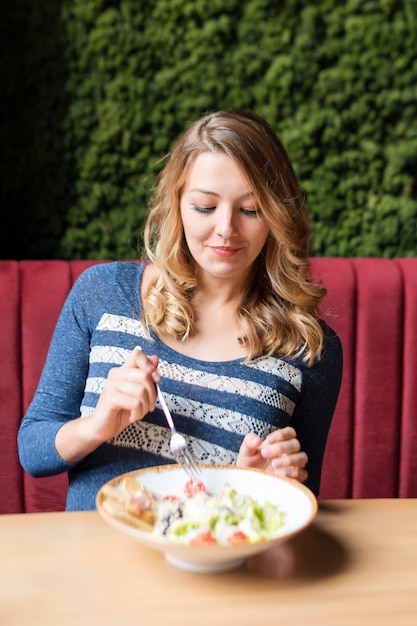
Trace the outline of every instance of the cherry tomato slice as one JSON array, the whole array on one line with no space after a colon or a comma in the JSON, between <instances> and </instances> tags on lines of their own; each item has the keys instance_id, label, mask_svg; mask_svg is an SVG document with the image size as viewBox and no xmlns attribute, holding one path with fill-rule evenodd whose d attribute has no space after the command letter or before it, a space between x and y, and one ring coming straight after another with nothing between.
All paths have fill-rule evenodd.
<instances>
[{"instance_id":1,"label":"cherry tomato slice","mask_svg":"<svg viewBox=\"0 0 417 626\"><path fill-rule=\"evenodd\" d=\"M190 496L191 496L197 493L206 493L207 491L205 486L203 482L199 480L195 479L189 479L186 484L184 490L185 495Z\"/></svg>"},{"instance_id":2,"label":"cherry tomato slice","mask_svg":"<svg viewBox=\"0 0 417 626\"><path fill-rule=\"evenodd\" d=\"M197 535L190 541L190 545L195 545L210 544L214 543L214 538L211 530L206 530L208 531L204 531Z\"/></svg>"},{"instance_id":3,"label":"cherry tomato slice","mask_svg":"<svg viewBox=\"0 0 417 626\"><path fill-rule=\"evenodd\" d=\"M232 544L248 543L248 538L246 534L244 532L240 531L235 531L229 538L229 543Z\"/></svg>"},{"instance_id":4,"label":"cherry tomato slice","mask_svg":"<svg viewBox=\"0 0 417 626\"><path fill-rule=\"evenodd\" d=\"M173 495L167 495L165 496L164 496L163 500L166 501L174 502L179 500L180 499L179 496Z\"/></svg>"}]
</instances>

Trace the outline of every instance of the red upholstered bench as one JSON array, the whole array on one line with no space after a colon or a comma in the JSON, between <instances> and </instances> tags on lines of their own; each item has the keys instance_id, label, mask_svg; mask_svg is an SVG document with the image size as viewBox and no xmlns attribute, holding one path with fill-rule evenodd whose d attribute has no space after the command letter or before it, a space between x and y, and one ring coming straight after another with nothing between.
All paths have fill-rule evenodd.
<instances>
[{"instance_id":1,"label":"red upholstered bench","mask_svg":"<svg viewBox=\"0 0 417 626\"><path fill-rule=\"evenodd\" d=\"M312 261L314 275L320 277L329 291L322 308L329 316L329 322L339 334L344 348L344 373L341 392L330 433L325 457L320 498L417 497L417 404L413 394L417 385L417 258L387 260L372 258L317 258ZM64 509L67 482L65 475L48 478L34 479L25 474L19 465L16 440L19 424L36 388L54 326L69 289L82 270L98 261L0 261L0 460L0 513L51 511Z\"/></svg>"}]
</instances>

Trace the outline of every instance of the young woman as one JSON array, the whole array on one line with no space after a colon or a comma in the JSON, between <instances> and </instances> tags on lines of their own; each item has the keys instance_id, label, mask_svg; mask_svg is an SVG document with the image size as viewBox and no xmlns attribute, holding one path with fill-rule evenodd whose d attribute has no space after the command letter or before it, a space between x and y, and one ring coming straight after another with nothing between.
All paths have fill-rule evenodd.
<instances>
[{"instance_id":1,"label":"young woman","mask_svg":"<svg viewBox=\"0 0 417 626\"><path fill-rule=\"evenodd\" d=\"M170 432L156 397L155 383L159 382L178 429L184 435L198 461L257 467L301 480L318 495L325 445L340 386L342 370L341 341L321 317L318 309L326 289L309 281L309 219L302 192L285 149L271 127L260 117L250 112L222 111L205 116L190 126L180 138L160 176L145 230L147 262L118 262L94 266L83 273L69 295L58 322L38 388L18 433L19 452L22 466L35 477L69 471L67 510L94 508L97 489L110 478L133 469L172 462L169 450Z\"/></svg>"}]
</instances>

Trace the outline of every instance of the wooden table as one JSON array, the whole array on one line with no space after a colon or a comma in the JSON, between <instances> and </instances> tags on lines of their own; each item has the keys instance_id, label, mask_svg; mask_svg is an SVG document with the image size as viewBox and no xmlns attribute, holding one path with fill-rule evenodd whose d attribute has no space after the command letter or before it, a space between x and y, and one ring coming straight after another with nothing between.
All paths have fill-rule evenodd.
<instances>
[{"instance_id":1,"label":"wooden table","mask_svg":"<svg viewBox=\"0 0 417 626\"><path fill-rule=\"evenodd\" d=\"M132 625L231 626L260 625L310 626L379 625L400 626L417 624L417 499L404 500L338 500L321 502L317 518L311 526L292 540L248 561L237 571L219 574L195 574L176 569L165 560L163 555L141 546L136 540L108 526L96 512L7 515L0 517L0 626L25 625L128 626Z\"/></svg>"}]
</instances>

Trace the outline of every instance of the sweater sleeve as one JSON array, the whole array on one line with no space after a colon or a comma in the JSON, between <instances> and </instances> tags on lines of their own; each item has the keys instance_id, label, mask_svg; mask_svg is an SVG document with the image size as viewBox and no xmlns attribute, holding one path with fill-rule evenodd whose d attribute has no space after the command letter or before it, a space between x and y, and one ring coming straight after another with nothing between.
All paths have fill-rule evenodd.
<instances>
[{"instance_id":1,"label":"sweater sleeve","mask_svg":"<svg viewBox=\"0 0 417 626\"><path fill-rule=\"evenodd\" d=\"M313 367L306 370L301 402L299 402L293 415L292 424L296 430L302 449L308 456L307 470L309 475L306 484L318 497L319 493L322 465L326 443L341 385L343 363L342 348L340 339L327 325L325 329L326 337L325 346L321 357Z\"/></svg>"},{"instance_id":2,"label":"sweater sleeve","mask_svg":"<svg viewBox=\"0 0 417 626\"><path fill-rule=\"evenodd\" d=\"M104 266L93 266L85 271L74 285L65 303L59 318L52 338L47 357L35 395L22 421L18 434L18 448L20 461L24 469L31 475L36 477L52 475L69 470L74 466L66 462L60 457L55 447L56 434L63 424L69 420L79 417L81 400L84 394L85 383L88 373L91 330L96 323L99 308L100 294L103 294L103 275L109 272L102 271Z\"/></svg>"}]
</instances>

